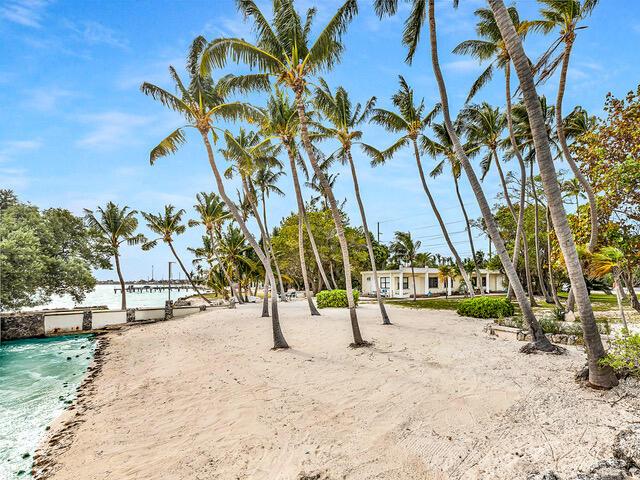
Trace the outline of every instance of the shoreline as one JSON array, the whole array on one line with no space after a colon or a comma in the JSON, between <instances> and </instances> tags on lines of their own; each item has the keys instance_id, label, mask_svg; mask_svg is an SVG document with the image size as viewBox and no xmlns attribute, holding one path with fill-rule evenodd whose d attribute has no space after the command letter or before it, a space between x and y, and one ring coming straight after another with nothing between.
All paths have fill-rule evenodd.
<instances>
[{"instance_id":1,"label":"shoreline","mask_svg":"<svg viewBox=\"0 0 640 480\"><path fill-rule=\"evenodd\" d=\"M248 478L255 479L413 479L482 478L510 479L523 478L535 468L556 470L560 474L588 469L590 465L607 456L616 430L640 420L640 410L632 398L639 392L637 383L629 382L613 392L590 391L573 383L572 375L585 359L581 350L573 347L565 357L518 355L516 342L489 337L481 332L486 322L462 318L451 312L389 308L394 327L380 326L375 304L358 307L362 330L375 346L355 351L347 348L350 333L344 310L321 310L322 317L309 317L305 302L281 303L283 328L293 349L275 352L269 350L269 320L259 318L259 305L247 305L131 328L103 336L96 367L86 377L74 403L55 422L33 461L41 470L35 479L136 479Z\"/></svg>"},{"instance_id":2,"label":"shoreline","mask_svg":"<svg viewBox=\"0 0 640 480\"><path fill-rule=\"evenodd\" d=\"M106 359L106 350L109 345L109 336L113 332L100 332L95 334L96 344L93 354L93 358L85 373L83 380L76 390L76 395L72 403L67 406L52 422L48 427L47 432L41 440L33 455L31 475L36 480L46 479L55 471L56 463L55 457L70 447L74 439L74 433L79 424L87 420L84 417L88 409L88 402L90 402L94 382L101 372Z\"/></svg>"}]
</instances>

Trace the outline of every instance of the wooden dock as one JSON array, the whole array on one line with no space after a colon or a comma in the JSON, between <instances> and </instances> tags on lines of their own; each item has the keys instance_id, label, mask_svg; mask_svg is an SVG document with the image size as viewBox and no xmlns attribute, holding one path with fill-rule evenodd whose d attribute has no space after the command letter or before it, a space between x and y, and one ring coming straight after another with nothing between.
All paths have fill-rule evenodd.
<instances>
[{"instance_id":1,"label":"wooden dock","mask_svg":"<svg viewBox=\"0 0 640 480\"><path fill-rule=\"evenodd\" d=\"M158 292L170 290L173 291L186 291L191 289L191 285L176 284L178 285L148 285L140 286L130 285L125 287L125 292L130 293L141 293ZM114 288L114 293L119 293L123 289L119 288Z\"/></svg>"}]
</instances>

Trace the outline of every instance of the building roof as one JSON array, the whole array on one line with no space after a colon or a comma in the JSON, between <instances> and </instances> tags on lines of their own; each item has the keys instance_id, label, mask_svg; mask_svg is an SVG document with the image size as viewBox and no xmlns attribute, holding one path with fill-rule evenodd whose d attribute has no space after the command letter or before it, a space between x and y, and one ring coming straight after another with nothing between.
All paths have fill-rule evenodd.
<instances>
[{"instance_id":1,"label":"building roof","mask_svg":"<svg viewBox=\"0 0 640 480\"><path fill-rule=\"evenodd\" d=\"M400 269L390 270L377 270L377 275L386 274L394 274L407 273L411 276L412 271L411 267L401 267ZM434 267L414 267L414 274L439 273L438 269ZM480 272L483 274L494 274L503 275L503 273L499 271L493 270L489 270L485 268L479 268ZM373 274L373 271L362 271L361 274L364 275L369 274ZM474 271L472 274L476 272Z\"/></svg>"}]
</instances>

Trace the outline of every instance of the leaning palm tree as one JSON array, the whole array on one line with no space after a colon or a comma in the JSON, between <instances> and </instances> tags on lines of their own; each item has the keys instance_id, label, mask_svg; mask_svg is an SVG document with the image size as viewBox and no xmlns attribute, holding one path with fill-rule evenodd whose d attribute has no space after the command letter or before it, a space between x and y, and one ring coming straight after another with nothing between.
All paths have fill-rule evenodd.
<instances>
[{"instance_id":1,"label":"leaning palm tree","mask_svg":"<svg viewBox=\"0 0 640 480\"><path fill-rule=\"evenodd\" d=\"M552 155L539 98L536 90L532 68L502 0L488 0L518 75L521 89L530 120L539 168L554 227L567 269L578 308L588 354L589 380L591 384L601 388L611 388L619 383L612 368L600 365L600 361L606 354L596 323L580 260L564 208L561 191Z\"/></svg>"},{"instance_id":2,"label":"leaning palm tree","mask_svg":"<svg viewBox=\"0 0 640 480\"><path fill-rule=\"evenodd\" d=\"M210 138L215 140L221 130L216 122L243 119L252 119L261 114L259 110L245 103L227 101L227 95L230 90L231 77L227 77L215 83L210 75L202 73L199 65L202 52L206 46L206 40L200 36L193 41L188 54L187 70L189 75L189 83L185 86L173 67L169 67L169 72L177 91L175 95L160 87L146 82L141 85L142 92L160 102L165 106L179 113L185 118L187 125L174 130L150 152L150 163L154 164L157 159L176 152L186 141L185 129L189 127L197 130L205 146L209 163L215 178L218 192L264 267L272 285L275 285L275 279L271 268L269 259L249 230L238 208L227 193L221 173L217 166ZM272 328L274 348L289 348L281 329L277 306L277 296L272 295Z\"/></svg>"},{"instance_id":3,"label":"leaning palm tree","mask_svg":"<svg viewBox=\"0 0 640 480\"><path fill-rule=\"evenodd\" d=\"M178 210L172 205L165 205L164 212L160 212L156 214L140 212L146 221L148 228L159 237L154 239L145 241L141 248L146 251L152 249L161 241L168 245L173 255L193 288L196 292L206 303L211 304L211 301L203 295L193 280L192 276L186 268L176 251L173 243L175 236L183 234L186 230L182 218L186 212L183 208Z\"/></svg>"},{"instance_id":4,"label":"leaning palm tree","mask_svg":"<svg viewBox=\"0 0 640 480\"><path fill-rule=\"evenodd\" d=\"M625 335L629 332L625 314L622 302L623 293L622 286L622 275L626 266L625 256L623 252L617 248L612 246L603 247L597 252L591 255L590 260L590 271L591 275L597 278L610 274L613 279L613 285L616 295L619 311L623 322Z\"/></svg>"},{"instance_id":5,"label":"leaning palm tree","mask_svg":"<svg viewBox=\"0 0 640 480\"><path fill-rule=\"evenodd\" d=\"M126 310L126 296L125 283L122 272L120 262L120 246L125 242L130 245L136 245L146 240L142 234L135 234L138 225L138 221L136 217L137 211L131 210L126 206L120 207L112 202L108 202L105 208L98 207L95 212L91 210L85 209L85 220L89 228L97 233L105 242L109 248L109 253L113 255L121 288L121 309Z\"/></svg>"},{"instance_id":6,"label":"leaning palm tree","mask_svg":"<svg viewBox=\"0 0 640 480\"><path fill-rule=\"evenodd\" d=\"M413 240L410 232L405 232L397 231L395 234L394 239L389 248L390 254L401 263L409 264L412 274L413 292L414 290L413 300L417 302L417 296L415 276L415 262L417 253L421 246L421 241L417 240Z\"/></svg>"},{"instance_id":7,"label":"leaning palm tree","mask_svg":"<svg viewBox=\"0 0 640 480\"><path fill-rule=\"evenodd\" d=\"M204 226L210 240L210 250L217 262L230 290L231 296L235 298L239 303L243 303L239 295L235 290L233 282L227 270L224 266L217 250L217 238L219 238L221 228L225 221L229 219L230 215L224 203L217 194L213 193L201 192L196 195L197 204L193 206L200 218L199 220L188 220L189 227L200 225Z\"/></svg>"},{"instance_id":8,"label":"leaning palm tree","mask_svg":"<svg viewBox=\"0 0 640 480\"><path fill-rule=\"evenodd\" d=\"M343 87L338 87L334 94L325 81L321 78L320 85L315 92L315 105L326 120L326 124L314 123L320 138L336 140L340 148L331 156L340 160L342 164L349 163L356 198L362 222L374 281L377 300L381 313L383 325L391 325L390 321L380 293L375 256L373 248L372 238L367 222L365 210L362 200L354 161L352 156L351 149L354 144L359 144L365 152L379 155L377 150L361 141L362 133L357 127L364 122L370 114L375 104L375 97L370 98L363 107L360 103L352 105L347 92Z\"/></svg>"},{"instance_id":9,"label":"leaning palm tree","mask_svg":"<svg viewBox=\"0 0 640 480\"><path fill-rule=\"evenodd\" d=\"M393 95L392 100L398 112L382 109L375 109L371 118L373 122L382 126L388 131L402 135L396 142L383 152L375 157L371 164L377 165L392 157L401 148L409 146L413 148L413 152L423 189L427 197L432 210L437 220L449 249L461 271L466 285L472 297L474 293L474 289L470 279L465 270L461 258L454 245L427 183L423 169L419 145L426 142L425 131L438 111L438 107L427 113L423 99L417 104L414 98L414 91L409 86L403 77L399 76L400 89Z\"/></svg>"},{"instance_id":10,"label":"leaning palm tree","mask_svg":"<svg viewBox=\"0 0 640 480\"><path fill-rule=\"evenodd\" d=\"M267 140L279 140L286 150L289 162L298 210L298 250L306 297L309 304L309 308L312 315L320 315L312 300L312 291L309 284L308 273L306 265L303 229L305 223L310 242L321 277L326 287L330 288L328 280L321 261L317 246L308 221L298 177L297 166L301 159L298 153L295 140L298 130L297 109L281 91L277 91L268 100L264 115L261 120L260 126L262 134Z\"/></svg>"},{"instance_id":11,"label":"leaning palm tree","mask_svg":"<svg viewBox=\"0 0 640 480\"><path fill-rule=\"evenodd\" d=\"M527 351L534 349L546 351L559 351L559 348L551 344L540 325L527 298L515 268L506 249L505 243L500 234L497 223L479 180L454 128L449 109L448 96L438 57L437 37L434 0L413 0L413 6L410 15L405 24L403 35L403 43L408 47L407 62L411 62L416 52L425 18L429 18L429 34L432 66L437 81L444 121L452 140L457 157L463 167L478 202L487 232L490 237L510 283L529 329L533 341L520 350ZM375 0L376 11L379 16L392 15L398 11L398 0Z\"/></svg>"},{"instance_id":12,"label":"leaning palm tree","mask_svg":"<svg viewBox=\"0 0 640 480\"><path fill-rule=\"evenodd\" d=\"M422 147L429 155L435 158L441 156L446 157L438 163L436 165L430 173L431 177L435 178L443 173L445 162L449 163L454 183L455 192L465 221L466 229L472 255L472 259L477 279L479 292L483 293L481 281L482 277L477 260L476 251L470 222L468 214L460 192L459 184L459 180L462 173L460 163L457 158L453 149L453 145L444 123L435 123L430 126L433 132L433 137L424 136ZM477 147L469 141L464 146L465 152L470 155L477 151Z\"/></svg>"},{"instance_id":13,"label":"leaning palm tree","mask_svg":"<svg viewBox=\"0 0 640 480\"><path fill-rule=\"evenodd\" d=\"M273 17L271 25L253 0L238 0L237 5L245 16L252 19L257 40L254 44L238 38L224 38L212 40L203 55L202 65L205 70L224 66L229 58L259 69L261 73L238 76L231 85L245 90L258 89L268 89L271 78L290 89L295 95L301 140L314 172L327 196L341 250L352 330L355 346L365 346L370 343L363 341L358 322L356 308L352 293L351 265L341 212L325 174L320 168L316 152L309 137L307 110L307 85L311 78L323 71L329 70L340 60L344 47L340 40L348 25L357 12L357 0L346 0L313 42L310 38L315 9L308 9L304 23L295 8L293 0L279 0L273 2Z\"/></svg>"},{"instance_id":14,"label":"leaning palm tree","mask_svg":"<svg viewBox=\"0 0 640 480\"><path fill-rule=\"evenodd\" d=\"M570 152L566 138L562 113L562 107L570 58L577 31L586 27L580 25L592 12L600 0L540 0L543 5L541 12L542 19L532 22L536 28L546 33L558 29L560 34L540 60L536 66L539 73L539 81L544 80L553 74L561 62L561 68L555 108L557 134L562 154L587 195L590 212L591 229L588 247L589 251L593 252L597 246L598 226L597 203L595 194L589 181L577 165ZM564 45L563 51L553 59L554 54L563 43Z\"/></svg>"}]
</instances>

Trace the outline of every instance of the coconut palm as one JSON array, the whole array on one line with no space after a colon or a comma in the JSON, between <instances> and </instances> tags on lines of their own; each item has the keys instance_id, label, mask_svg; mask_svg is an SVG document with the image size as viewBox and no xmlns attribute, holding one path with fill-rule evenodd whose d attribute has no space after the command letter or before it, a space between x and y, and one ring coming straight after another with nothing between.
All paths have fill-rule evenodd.
<instances>
[{"instance_id":1,"label":"coconut palm","mask_svg":"<svg viewBox=\"0 0 640 480\"><path fill-rule=\"evenodd\" d=\"M186 230L186 226L182 223L182 218L186 212L183 208L178 210L172 205L165 205L164 212L160 212L156 214L140 212L146 221L148 228L160 237L151 240L147 240L142 244L142 249L146 251L153 248L161 241L167 244L176 260L195 291L206 303L211 304L211 301L204 296L194 282L191 275L182 262L175 249L173 243L175 236L183 234Z\"/></svg>"},{"instance_id":2,"label":"coconut palm","mask_svg":"<svg viewBox=\"0 0 640 480\"><path fill-rule=\"evenodd\" d=\"M293 0L279 0L273 2L273 16L271 25L253 0L238 0L237 5L246 18L251 18L257 38L254 44L238 38L224 38L212 40L201 58L204 69L225 65L229 58L259 69L260 73L238 76L230 85L245 90L268 89L271 78L293 91L297 108L301 140L314 172L327 195L341 250L352 330L355 346L369 345L362 338L358 322L355 303L352 294L351 266L341 213L325 174L321 169L309 135L306 107L308 82L321 72L329 70L340 60L344 47L340 40L348 25L357 12L357 0L346 0L314 40L309 40L316 9L308 9L304 23L295 8Z\"/></svg>"},{"instance_id":3,"label":"coconut palm","mask_svg":"<svg viewBox=\"0 0 640 480\"><path fill-rule=\"evenodd\" d=\"M438 57L437 36L434 0L413 0L413 6L409 17L405 23L403 34L403 42L408 49L407 62L411 62L416 52L425 18L429 18L429 35L432 65L438 86L444 122L451 137L456 155L466 174L478 202L488 235L496 248L496 253L500 259L528 326L533 341L521 350L528 351L535 349L558 352L558 348L550 343L536 318L532 308L527 298L514 266L507 251L496 222L479 180L463 148L455 129L450 115L448 97ZM375 8L379 16L394 15L398 9L398 0L375 0Z\"/></svg>"},{"instance_id":4,"label":"coconut palm","mask_svg":"<svg viewBox=\"0 0 640 480\"><path fill-rule=\"evenodd\" d=\"M304 249L303 223L305 224L310 242L322 280L328 289L330 286L320 258L316 243L307 218L297 170L297 164L304 164L297 150L295 139L298 132L298 119L296 106L278 89L268 100L264 115L261 120L260 128L265 139L280 141L287 153L298 209L298 248L305 292L311 314L320 315L312 301L312 293L309 282Z\"/></svg>"},{"instance_id":5,"label":"coconut palm","mask_svg":"<svg viewBox=\"0 0 640 480\"><path fill-rule=\"evenodd\" d=\"M206 250L213 254L228 285L232 296L241 304L242 300L239 295L235 290L233 282L221 260L217 248L217 243L216 239L219 238L222 226L231 216L224 203L217 194L213 193L201 192L196 195L197 204L193 206L200 218L199 220L189 220L188 224L191 227L199 225L203 225L210 240L210 249Z\"/></svg>"},{"instance_id":6,"label":"coconut palm","mask_svg":"<svg viewBox=\"0 0 640 480\"><path fill-rule=\"evenodd\" d=\"M221 231L221 234L218 240L218 247L223 263L229 266L232 271L232 276L238 279L239 291L241 291L243 284L246 288L248 280L259 274L258 269L260 262L255 261L251 258L252 248L247 242L242 230L230 223L226 229ZM260 273L264 276L264 271Z\"/></svg>"},{"instance_id":7,"label":"coconut palm","mask_svg":"<svg viewBox=\"0 0 640 480\"><path fill-rule=\"evenodd\" d=\"M121 269L120 258L120 246L125 242L130 245L135 245L143 242L147 239L141 234L136 234L135 232L138 226L138 221L136 217L137 211L130 210L128 206L120 207L112 202L108 202L105 207L98 207L95 212L91 210L85 209L85 221L88 227L96 232L105 242L108 246L111 254L114 258L117 273L121 288L121 309L126 310L126 298L125 283Z\"/></svg>"},{"instance_id":8,"label":"coconut palm","mask_svg":"<svg viewBox=\"0 0 640 480\"><path fill-rule=\"evenodd\" d=\"M431 125L434 136L431 138L425 135L423 138L422 148L430 155L435 158L442 156L446 157L437 164L430 173L431 177L435 178L443 173L445 162L449 164L454 182L455 192L465 220L467 234L472 254L472 259L477 279L479 292L483 293L481 281L482 277L477 260L475 246L471 229L471 225L468 214L460 193L459 184L459 180L462 173L460 163L455 154L451 140L444 123L435 123ZM470 155L477 150L476 146L469 141L464 147L465 151Z\"/></svg>"},{"instance_id":9,"label":"coconut palm","mask_svg":"<svg viewBox=\"0 0 640 480\"><path fill-rule=\"evenodd\" d=\"M400 89L393 95L392 100L398 112L382 109L375 109L370 119L392 133L401 134L400 138L391 146L373 159L372 164L377 165L382 163L391 157L402 148L408 146L413 147L414 156L422 185L432 210L438 222L449 249L454 257L457 264L463 273L463 279L472 297L474 290L470 279L464 270L462 260L453 243L428 186L423 170L419 145L425 142L425 131L438 111L438 107L427 113L424 100L417 104L414 98L414 91L408 85L403 76L399 76Z\"/></svg>"},{"instance_id":10,"label":"coconut palm","mask_svg":"<svg viewBox=\"0 0 640 480\"><path fill-rule=\"evenodd\" d=\"M612 368L600 365L600 359L606 355L595 319L580 261L564 207L561 191L554 163L538 94L536 90L532 68L523 48L521 40L514 28L503 0L488 0L520 80L520 86L530 121L539 168L554 227L567 269L578 308L588 354L589 382L597 387L610 388L619 384Z\"/></svg>"},{"instance_id":11,"label":"coconut palm","mask_svg":"<svg viewBox=\"0 0 640 480\"><path fill-rule=\"evenodd\" d=\"M177 91L175 95L160 87L146 82L141 85L142 92L160 102L165 106L179 113L185 118L187 125L174 130L150 152L150 161L152 165L159 158L176 152L186 141L185 128L193 128L198 131L205 146L209 163L215 177L218 192L261 262L272 284L276 285L269 259L249 230L238 208L227 194L222 175L217 166L210 138L217 139L221 130L216 122L243 119L252 119L260 116L260 111L254 107L242 102L228 102L227 97L228 93L235 88L232 77L227 77L215 83L209 74L202 73L200 66L201 55L206 45L204 37L199 36L193 42L188 52L187 70L190 81L186 87L173 67L169 67L169 72ZM289 348L281 329L277 307L277 296L272 295L272 329L275 348Z\"/></svg>"},{"instance_id":12,"label":"coconut palm","mask_svg":"<svg viewBox=\"0 0 640 480\"><path fill-rule=\"evenodd\" d=\"M414 294L413 298L416 302L417 297L414 267L417 253L421 246L421 241L412 239L410 232L395 231L394 239L389 248L390 254L400 263L408 264L411 268Z\"/></svg>"},{"instance_id":13,"label":"coconut palm","mask_svg":"<svg viewBox=\"0 0 640 480\"><path fill-rule=\"evenodd\" d=\"M333 93L325 81L321 79L320 86L316 88L314 104L326 120L325 124L315 123L315 127L322 138L336 140L340 146L332 156L344 164L349 163L356 198L361 218L372 270L377 300L381 313L383 326L391 324L382 299L379 286L376 263L371 234L367 222L366 215L360 192L355 163L352 156L351 149L353 145L359 144L366 153L380 154L373 147L361 142L362 132L358 128L369 116L375 104L375 97L370 98L364 106L359 103L352 105L347 92L343 87L338 87Z\"/></svg>"},{"instance_id":14,"label":"coconut palm","mask_svg":"<svg viewBox=\"0 0 640 480\"><path fill-rule=\"evenodd\" d=\"M624 327L624 333L628 334L628 327L624 310L622 303L623 292L622 287L622 275L626 266L626 262L624 253L616 247L608 246L602 248L590 257L590 273L597 278L610 274L613 279L613 284L616 295L618 306Z\"/></svg>"},{"instance_id":15,"label":"coconut palm","mask_svg":"<svg viewBox=\"0 0 640 480\"><path fill-rule=\"evenodd\" d=\"M568 147L562 114L562 107L566 84L567 73L573 46L576 38L577 31L584 28L581 24L592 12L600 0L540 0L543 6L540 12L543 19L533 22L535 28L547 33L559 29L559 36L541 58L536 67L540 76L539 81L544 80L552 75L557 68L561 64L560 76L555 108L557 134L562 154L587 195L590 212L591 227L590 238L588 246L589 251L593 252L597 245L598 224L597 207L595 194L589 181L579 168L574 160ZM563 52L553 58L557 51L564 44Z\"/></svg>"},{"instance_id":16,"label":"coconut palm","mask_svg":"<svg viewBox=\"0 0 640 480\"><path fill-rule=\"evenodd\" d=\"M444 263L438 266L439 277L444 285L446 298L448 298L450 286L453 279L457 272L455 266L448 263Z\"/></svg>"}]
</instances>

